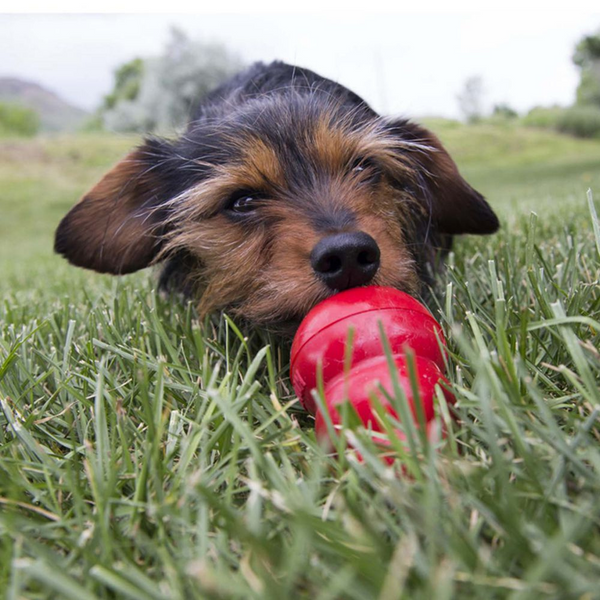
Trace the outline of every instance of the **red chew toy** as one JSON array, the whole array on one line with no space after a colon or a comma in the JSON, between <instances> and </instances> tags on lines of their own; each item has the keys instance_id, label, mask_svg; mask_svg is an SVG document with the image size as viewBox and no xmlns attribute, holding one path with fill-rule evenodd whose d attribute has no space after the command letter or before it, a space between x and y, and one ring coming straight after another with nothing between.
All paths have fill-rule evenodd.
<instances>
[{"instance_id":1,"label":"red chew toy","mask_svg":"<svg viewBox=\"0 0 600 600\"><path fill-rule=\"evenodd\" d=\"M393 288L375 286L351 289L330 297L313 308L302 322L293 342L291 357L291 381L302 404L312 415L317 412L312 392L317 386L317 371L321 364L327 409L334 425L340 424L341 420L337 407L348 399L365 425L375 432L383 430L371 405L370 394L376 393L383 407L397 417L389 402L377 388L380 384L393 397L393 385L380 334L380 322L388 339L397 368L399 382L407 397L415 420L417 415L404 354L407 346L414 350L419 391L426 423L434 419L433 402L435 384L447 380L443 377L445 340L441 327L425 307L412 297ZM350 328L354 331L352 342L352 358L349 372L344 374L344 363ZM323 414L316 413L316 430L319 437L328 436ZM449 404L455 400L452 394L443 390Z\"/></svg>"}]
</instances>

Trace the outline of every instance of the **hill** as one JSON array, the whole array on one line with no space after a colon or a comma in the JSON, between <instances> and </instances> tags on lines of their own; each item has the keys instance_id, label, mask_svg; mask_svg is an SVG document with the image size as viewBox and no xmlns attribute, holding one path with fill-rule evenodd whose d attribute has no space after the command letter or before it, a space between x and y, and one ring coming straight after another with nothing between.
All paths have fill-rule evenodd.
<instances>
[{"instance_id":1,"label":"hill","mask_svg":"<svg viewBox=\"0 0 600 600\"><path fill-rule=\"evenodd\" d=\"M85 111L68 103L53 92L36 83L12 77L0 77L0 102L12 102L34 110L39 114L42 131L74 131L81 125L89 114Z\"/></svg>"}]
</instances>

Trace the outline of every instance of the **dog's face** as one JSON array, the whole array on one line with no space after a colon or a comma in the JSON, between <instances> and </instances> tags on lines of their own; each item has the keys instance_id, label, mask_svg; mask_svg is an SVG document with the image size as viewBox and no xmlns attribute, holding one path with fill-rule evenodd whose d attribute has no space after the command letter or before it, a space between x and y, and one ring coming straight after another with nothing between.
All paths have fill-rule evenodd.
<instances>
[{"instance_id":1,"label":"dog's face","mask_svg":"<svg viewBox=\"0 0 600 600\"><path fill-rule=\"evenodd\" d=\"M175 143L148 141L121 162L65 217L57 233L56 249L75 264L103 272L126 273L172 257L186 255L188 284L198 291L200 313L222 308L258 324L299 320L314 304L337 291L365 284L388 285L413 293L419 292L426 261L430 261L441 236L462 233L492 233L499 222L485 200L460 177L455 165L433 134L407 121L387 121L362 110L349 111L334 99L290 93L286 96L258 98L226 114L191 125L185 135Z\"/></svg>"}]
</instances>

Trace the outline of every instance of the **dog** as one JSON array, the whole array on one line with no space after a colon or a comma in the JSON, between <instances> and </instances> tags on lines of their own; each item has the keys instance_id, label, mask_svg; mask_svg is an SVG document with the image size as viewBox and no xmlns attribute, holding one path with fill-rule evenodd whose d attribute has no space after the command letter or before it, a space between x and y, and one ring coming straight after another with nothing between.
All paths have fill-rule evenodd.
<instances>
[{"instance_id":1,"label":"dog","mask_svg":"<svg viewBox=\"0 0 600 600\"><path fill-rule=\"evenodd\" d=\"M200 316L220 309L258 326L296 325L314 304L335 293L355 286L385 285L418 295L432 284L441 254L448 253L454 234L494 234L500 223L487 201L466 182L436 136L418 124L402 118L383 118L352 91L307 69L276 62L270 64L256 63L203 98L183 135L174 141L150 137L123 159L63 218L56 232L55 250L75 265L104 273L125 274L162 262L161 288L178 290L197 299Z\"/></svg>"}]
</instances>

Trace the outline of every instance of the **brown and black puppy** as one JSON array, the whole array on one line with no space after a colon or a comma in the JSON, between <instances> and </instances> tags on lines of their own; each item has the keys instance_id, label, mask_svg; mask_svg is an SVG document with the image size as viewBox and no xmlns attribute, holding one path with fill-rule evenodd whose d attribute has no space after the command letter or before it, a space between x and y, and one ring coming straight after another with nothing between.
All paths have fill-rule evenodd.
<instances>
[{"instance_id":1,"label":"brown and black puppy","mask_svg":"<svg viewBox=\"0 0 600 600\"><path fill-rule=\"evenodd\" d=\"M497 231L498 219L483 197L465 182L452 159L432 133L406 120L382 118L353 92L308 70L276 62L269 65L257 64L205 97L183 136L175 141L149 139L115 166L64 218L56 233L55 249L75 265L113 274L129 273L165 261L161 284L197 296L201 315L220 308L256 324L272 325L297 322L319 301L340 290L368 284L389 285L416 295L429 282L439 249L449 249L453 234L488 234Z\"/></svg>"}]
</instances>

